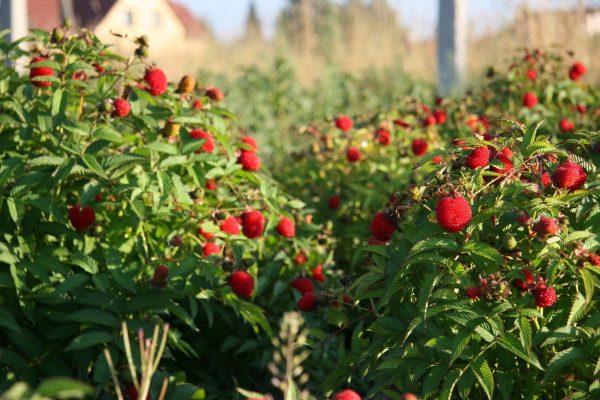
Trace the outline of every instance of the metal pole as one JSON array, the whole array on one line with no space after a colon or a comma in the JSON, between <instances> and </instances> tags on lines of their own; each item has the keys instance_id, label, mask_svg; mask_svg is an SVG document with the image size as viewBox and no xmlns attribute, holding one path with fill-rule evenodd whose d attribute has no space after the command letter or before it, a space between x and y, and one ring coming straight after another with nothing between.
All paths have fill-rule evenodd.
<instances>
[{"instance_id":1,"label":"metal pole","mask_svg":"<svg viewBox=\"0 0 600 400\"><path fill-rule=\"evenodd\" d=\"M459 88L463 82L467 59L467 39L468 17L468 5L467 0L439 0L439 15L437 35L438 79L439 94L446 95Z\"/></svg>"}]
</instances>

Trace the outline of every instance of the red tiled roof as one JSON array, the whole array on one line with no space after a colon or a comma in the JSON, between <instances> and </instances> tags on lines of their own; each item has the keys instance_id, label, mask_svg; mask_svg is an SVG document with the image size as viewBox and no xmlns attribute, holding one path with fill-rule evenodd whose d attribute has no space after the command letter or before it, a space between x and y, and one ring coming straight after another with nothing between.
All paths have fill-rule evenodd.
<instances>
[{"instance_id":1,"label":"red tiled roof","mask_svg":"<svg viewBox=\"0 0 600 400\"><path fill-rule=\"evenodd\" d=\"M169 4L178 18L184 26L188 37L200 37L206 35L206 29L203 23L191 13L189 9L182 5L181 4L170 1L169 0Z\"/></svg>"},{"instance_id":2,"label":"red tiled roof","mask_svg":"<svg viewBox=\"0 0 600 400\"><path fill-rule=\"evenodd\" d=\"M41 29L49 31L56 27L61 25L62 21L61 0L28 0L28 14L29 20L28 22L29 28Z\"/></svg>"}]
</instances>

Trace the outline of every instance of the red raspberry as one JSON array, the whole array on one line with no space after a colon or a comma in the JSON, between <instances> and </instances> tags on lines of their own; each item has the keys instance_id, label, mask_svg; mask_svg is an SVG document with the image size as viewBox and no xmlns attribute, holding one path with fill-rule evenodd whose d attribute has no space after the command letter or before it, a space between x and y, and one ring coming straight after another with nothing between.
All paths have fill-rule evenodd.
<instances>
[{"instance_id":1,"label":"red raspberry","mask_svg":"<svg viewBox=\"0 0 600 400\"><path fill-rule=\"evenodd\" d=\"M502 169L493 165L490 170L501 175L504 175L508 173L512 170L513 166L513 164L509 158L504 153L500 153L496 156L496 160L500 161L503 165Z\"/></svg>"},{"instance_id":2,"label":"red raspberry","mask_svg":"<svg viewBox=\"0 0 600 400\"><path fill-rule=\"evenodd\" d=\"M389 145L391 141L391 136L390 132L386 129L378 129L375 134L376 138L377 141L381 144L385 146Z\"/></svg>"},{"instance_id":3,"label":"red raspberry","mask_svg":"<svg viewBox=\"0 0 600 400\"><path fill-rule=\"evenodd\" d=\"M381 246L385 246L387 243L387 241L383 241L371 236L368 241L367 243L370 245Z\"/></svg>"},{"instance_id":4,"label":"red raspberry","mask_svg":"<svg viewBox=\"0 0 600 400\"><path fill-rule=\"evenodd\" d=\"M258 150L258 146L256 141L253 137L249 136L245 136L240 140L247 146L242 150L252 152L257 152Z\"/></svg>"},{"instance_id":5,"label":"red raspberry","mask_svg":"<svg viewBox=\"0 0 600 400\"><path fill-rule=\"evenodd\" d=\"M548 187L551 183L551 177L549 173L545 172L543 172L541 176L541 182L543 187Z\"/></svg>"},{"instance_id":6,"label":"red raspberry","mask_svg":"<svg viewBox=\"0 0 600 400\"><path fill-rule=\"evenodd\" d=\"M574 131L575 130L575 126L573 122L566 118L562 118L559 122L559 129L564 133L569 133Z\"/></svg>"},{"instance_id":7,"label":"red raspberry","mask_svg":"<svg viewBox=\"0 0 600 400\"><path fill-rule=\"evenodd\" d=\"M523 293L523 291L527 291L531 288L533 287L534 283L533 275L531 271L527 269L521 269L521 271L525 279L526 280L520 279L515 279L514 282L515 286L517 286Z\"/></svg>"},{"instance_id":8,"label":"red raspberry","mask_svg":"<svg viewBox=\"0 0 600 400\"><path fill-rule=\"evenodd\" d=\"M196 154L205 153L212 153L214 149L214 145L213 138L211 134L203 130L199 129L191 130L189 134L192 139L200 139L205 141L200 148L194 151Z\"/></svg>"},{"instance_id":9,"label":"red raspberry","mask_svg":"<svg viewBox=\"0 0 600 400\"><path fill-rule=\"evenodd\" d=\"M465 159L465 165L471 169L475 169L480 167L484 167L488 165L490 156L490 150L487 146L478 147L474 148L471 152Z\"/></svg>"},{"instance_id":10,"label":"red raspberry","mask_svg":"<svg viewBox=\"0 0 600 400\"><path fill-rule=\"evenodd\" d=\"M411 146L412 148L413 153L418 156L421 156L425 154L427 150L428 146L426 140L422 139L414 139Z\"/></svg>"},{"instance_id":11,"label":"red raspberry","mask_svg":"<svg viewBox=\"0 0 600 400\"><path fill-rule=\"evenodd\" d=\"M370 231L372 236L378 240L385 242L390 241L396 229L396 226L389 219L384 212L377 212L374 216L371 222L370 227Z\"/></svg>"},{"instance_id":12,"label":"red raspberry","mask_svg":"<svg viewBox=\"0 0 600 400\"><path fill-rule=\"evenodd\" d=\"M223 100L225 96L221 90L215 87L211 87L206 89L205 95L215 102L219 102Z\"/></svg>"},{"instance_id":13,"label":"red raspberry","mask_svg":"<svg viewBox=\"0 0 600 400\"><path fill-rule=\"evenodd\" d=\"M533 81L535 81L537 78L537 71L532 69L529 69L527 72L527 79Z\"/></svg>"},{"instance_id":14,"label":"red raspberry","mask_svg":"<svg viewBox=\"0 0 600 400\"><path fill-rule=\"evenodd\" d=\"M214 239L214 234L206 231L204 231L202 227L198 227L197 230L197 234L203 237L207 240L210 241Z\"/></svg>"},{"instance_id":15,"label":"red raspberry","mask_svg":"<svg viewBox=\"0 0 600 400\"><path fill-rule=\"evenodd\" d=\"M214 243L205 243L203 247L203 254L206 258L207 257L213 254L220 254L221 252L221 247Z\"/></svg>"},{"instance_id":16,"label":"red raspberry","mask_svg":"<svg viewBox=\"0 0 600 400\"><path fill-rule=\"evenodd\" d=\"M481 289L478 287L471 287L466 289L466 294L470 299L475 300L479 299L482 293L481 294Z\"/></svg>"},{"instance_id":17,"label":"red raspberry","mask_svg":"<svg viewBox=\"0 0 600 400\"><path fill-rule=\"evenodd\" d=\"M596 254L591 253L587 255L587 260L591 265L596 266L600 266L600 255L596 255Z\"/></svg>"},{"instance_id":18,"label":"red raspberry","mask_svg":"<svg viewBox=\"0 0 600 400\"><path fill-rule=\"evenodd\" d=\"M518 223L525 225L529 224L529 223L531 219L529 215L525 212L520 212L517 216L516 218Z\"/></svg>"},{"instance_id":19,"label":"red raspberry","mask_svg":"<svg viewBox=\"0 0 600 400\"><path fill-rule=\"evenodd\" d=\"M431 161L432 161L433 164L439 164L443 162L444 161L442 156L438 155L436 156L434 156Z\"/></svg>"},{"instance_id":20,"label":"red raspberry","mask_svg":"<svg viewBox=\"0 0 600 400\"><path fill-rule=\"evenodd\" d=\"M340 130L344 132L350 131L351 130L353 126L353 122L351 118L347 116L343 115L341 115L336 118L335 123L336 127Z\"/></svg>"},{"instance_id":21,"label":"red raspberry","mask_svg":"<svg viewBox=\"0 0 600 400\"><path fill-rule=\"evenodd\" d=\"M244 213L242 216L242 226L244 235L250 239L254 239L262 235L264 228L265 219L261 212L256 210L255 210Z\"/></svg>"},{"instance_id":22,"label":"red raspberry","mask_svg":"<svg viewBox=\"0 0 600 400\"><path fill-rule=\"evenodd\" d=\"M553 306L556 302L556 290L552 287L547 287L544 285L536 287L534 290L535 302L537 307L543 308L547 308Z\"/></svg>"},{"instance_id":23,"label":"red raspberry","mask_svg":"<svg viewBox=\"0 0 600 400\"><path fill-rule=\"evenodd\" d=\"M587 70L584 64L580 62L576 62L570 69L569 72L569 76L571 80L576 81L580 79L586 72Z\"/></svg>"},{"instance_id":24,"label":"red raspberry","mask_svg":"<svg viewBox=\"0 0 600 400\"><path fill-rule=\"evenodd\" d=\"M248 151L242 151L238 159L238 163L242 165L242 169L246 171L256 171L260 169L261 162L259 157L256 153Z\"/></svg>"},{"instance_id":25,"label":"red raspberry","mask_svg":"<svg viewBox=\"0 0 600 400\"><path fill-rule=\"evenodd\" d=\"M433 115L428 115L422 122L422 126L425 127L435 126L437 121L436 122L436 117Z\"/></svg>"},{"instance_id":26,"label":"red raspberry","mask_svg":"<svg viewBox=\"0 0 600 400\"><path fill-rule=\"evenodd\" d=\"M161 69L157 68L151 68L146 71L143 79L148 86L147 90L151 95L155 96L159 96L167 91L167 77Z\"/></svg>"},{"instance_id":27,"label":"red raspberry","mask_svg":"<svg viewBox=\"0 0 600 400\"><path fill-rule=\"evenodd\" d=\"M553 181L557 187L572 190L576 190L582 187L586 183L587 176L583 168L577 163L568 161L558 166L552 176Z\"/></svg>"},{"instance_id":28,"label":"red raspberry","mask_svg":"<svg viewBox=\"0 0 600 400\"><path fill-rule=\"evenodd\" d=\"M347 149L346 154L347 160L352 163L359 161L361 157L361 153L359 149L355 147L351 147Z\"/></svg>"},{"instance_id":29,"label":"red raspberry","mask_svg":"<svg viewBox=\"0 0 600 400\"><path fill-rule=\"evenodd\" d=\"M83 231L87 230L92 227L95 221L95 213L93 209L89 206L81 207L79 203L69 208L68 213L70 221L74 228L78 231Z\"/></svg>"},{"instance_id":30,"label":"red raspberry","mask_svg":"<svg viewBox=\"0 0 600 400\"><path fill-rule=\"evenodd\" d=\"M328 205L331 210L335 210L340 206L341 200L340 196L338 195L332 195L328 200Z\"/></svg>"},{"instance_id":31,"label":"red raspberry","mask_svg":"<svg viewBox=\"0 0 600 400\"><path fill-rule=\"evenodd\" d=\"M297 304L298 308L302 311L308 311L306 312L314 311L316 308L316 296L314 292L308 292L304 294L303 294L301 298L298 300Z\"/></svg>"},{"instance_id":32,"label":"red raspberry","mask_svg":"<svg viewBox=\"0 0 600 400\"><path fill-rule=\"evenodd\" d=\"M538 102L538 98L535 94L531 92L526 92L528 93L525 93L522 100L523 106L528 108L532 108L536 106Z\"/></svg>"},{"instance_id":33,"label":"red raspberry","mask_svg":"<svg viewBox=\"0 0 600 400\"><path fill-rule=\"evenodd\" d=\"M202 100L200 99L196 99L193 103L192 107L197 110L202 109L203 105Z\"/></svg>"},{"instance_id":34,"label":"red raspberry","mask_svg":"<svg viewBox=\"0 0 600 400\"><path fill-rule=\"evenodd\" d=\"M471 207L465 198L459 195L446 195L439 200L436 207L436 218L441 227L446 231L455 233L460 231L466 227L470 223L472 215Z\"/></svg>"},{"instance_id":35,"label":"red raspberry","mask_svg":"<svg viewBox=\"0 0 600 400\"><path fill-rule=\"evenodd\" d=\"M312 278L317 281L322 282L326 281L325 280L325 277L323 273L323 268L321 264L319 264L311 270Z\"/></svg>"},{"instance_id":36,"label":"red raspberry","mask_svg":"<svg viewBox=\"0 0 600 400\"><path fill-rule=\"evenodd\" d=\"M245 271L237 271L232 273L229 279L229 285L234 293L238 296L246 299L251 297L254 289L254 279L250 274Z\"/></svg>"},{"instance_id":37,"label":"red raspberry","mask_svg":"<svg viewBox=\"0 0 600 400\"><path fill-rule=\"evenodd\" d=\"M220 230L225 233L233 235L237 235L240 234L240 225L238 221L235 217L231 216L230 216L224 220L220 225Z\"/></svg>"},{"instance_id":38,"label":"red raspberry","mask_svg":"<svg viewBox=\"0 0 600 400\"><path fill-rule=\"evenodd\" d=\"M553 218L549 218L542 215L533 228L533 230L542 236L546 236L558 234L557 233L559 229L559 225L557 219Z\"/></svg>"},{"instance_id":39,"label":"red raspberry","mask_svg":"<svg viewBox=\"0 0 600 400\"><path fill-rule=\"evenodd\" d=\"M314 285L312 281L308 278L301 277L297 278L293 281L291 286L296 289L302 294L315 291Z\"/></svg>"},{"instance_id":40,"label":"red raspberry","mask_svg":"<svg viewBox=\"0 0 600 400\"><path fill-rule=\"evenodd\" d=\"M302 251L296 255L293 260L295 265L303 265L308 259L308 258L307 254L303 251Z\"/></svg>"},{"instance_id":41,"label":"red raspberry","mask_svg":"<svg viewBox=\"0 0 600 400\"><path fill-rule=\"evenodd\" d=\"M361 400L361 397L355 392L349 389L339 392L334 396L333 400Z\"/></svg>"},{"instance_id":42,"label":"red raspberry","mask_svg":"<svg viewBox=\"0 0 600 400\"><path fill-rule=\"evenodd\" d=\"M447 120L447 114L445 110L435 110L433 114L434 117L436 121L436 124L440 125L445 123Z\"/></svg>"},{"instance_id":43,"label":"red raspberry","mask_svg":"<svg viewBox=\"0 0 600 400\"><path fill-rule=\"evenodd\" d=\"M41 87L47 87L51 86L52 82L51 81L35 80L31 79L42 76L54 76L54 70L49 67L31 67L30 71L29 78L34 86ZM29 65L43 62L48 61L46 57L37 56L33 58Z\"/></svg>"},{"instance_id":44,"label":"red raspberry","mask_svg":"<svg viewBox=\"0 0 600 400\"><path fill-rule=\"evenodd\" d=\"M576 111L581 114L585 114L587 112L587 108L585 104L580 104L576 105Z\"/></svg>"},{"instance_id":45,"label":"red raspberry","mask_svg":"<svg viewBox=\"0 0 600 400\"><path fill-rule=\"evenodd\" d=\"M131 108L130 104L127 100L120 98L116 98L118 99L114 99L113 104L114 109L111 116L119 118L124 118L128 116L131 110Z\"/></svg>"},{"instance_id":46,"label":"red raspberry","mask_svg":"<svg viewBox=\"0 0 600 400\"><path fill-rule=\"evenodd\" d=\"M282 236L287 238L291 238L295 236L295 226L294 221L286 217L282 217L276 227L276 231Z\"/></svg>"},{"instance_id":47,"label":"red raspberry","mask_svg":"<svg viewBox=\"0 0 600 400\"><path fill-rule=\"evenodd\" d=\"M218 186L216 182L216 180L212 179L205 181L205 188L208 190L212 191L216 190Z\"/></svg>"}]
</instances>

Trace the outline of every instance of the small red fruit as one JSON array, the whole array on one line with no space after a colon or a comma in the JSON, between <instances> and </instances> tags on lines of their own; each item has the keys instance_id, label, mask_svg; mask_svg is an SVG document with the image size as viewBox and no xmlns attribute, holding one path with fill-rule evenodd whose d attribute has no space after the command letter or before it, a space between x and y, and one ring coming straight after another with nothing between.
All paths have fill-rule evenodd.
<instances>
[{"instance_id":1,"label":"small red fruit","mask_svg":"<svg viewBox=\"0 0 600 400\"><path fill-rule=\"evenodd\" d=\"M241 141L246 145L244 149L246 151L257 152L258 150L258 145L256 141L253 137L249 136L246 136L242 137Z\"/></svg>"},{"instance_id":2,"label":"small red fruit","mask_svg":"<svg viewBox=\"0 0 600 400\"><path fill-rule=\"evenodd\" d=\"M389 145L391 141L391 136L390 132L386 129L378 129L375 134L377 141L381 144L385 146Z\"/></svg>"},{"instance_id":3,"label":"small red fruit","mask_svg":"<svg viewBox=\"0 0 600 400\"><path fill-rule=\"evenodd\" d=\"M347 149L346 154L347 160L352 163L359 161L361 157L361 153L359 149L355 147L351 147Z\"/></svg>"},{"instance_id":4,"label":"small red fruit","mask_svg":"<svg viewBox=\"0 0 600 400\"><path fill-rule=\"evenodd\" d=\"M437 121L435 116L433 115L428 115L422 122L422 126L425 127L435 126Z\"/></svg>"},{"instance_id":5,"label":"small red fruit","mask_svg":"<svg viewBox=\"0 0 600 400\"><path fill-rule=\"evenodd\" d=\"M354 391L349 389L339 392L334 396L333 400L362 400L360 396Z\"/></svg>"},{"instance_id":6,"label":"small red fruit","mask_svg":"<svg viewBox=\"0 0 600 400\"><path fill-rule=\"evenodd\" d=\"M583 168L579 164L569 161L562 164L558 167L556 169L552 176L552 179L557 187L572 190L576 190L582 187L586 183L587 176Z\"/></svg>"},{"instance_id":7,"label":"small red fruit","mask_svg":"<svg viewBox=\"0 0 600 400\"><path fill-rule=\"evenodd\" d=\"M556 290L552 287L547 287L544 285L538 285L534 290L535 302L536 306L542 308L547 308L553 306L556 302Z\"/></svg>"},{"instance_id":8,"label":"small red fruit","mask_svg":"<svg viewBox=\"0 0 600 400\"><path fill-rule=\"evenodd\" d=\"M93 209L89 206L81 207L79 203L69 208L68 213L70 221L74 228L78 231L83 231L87 230L92 227L95 221L95 213Z\"/></svg>"},{"instance_id":9,"label":"small red fruit","mask_svg":"<svg viewBox=\"0 0 600 400\"><path fill-rule=\"evenodd\" d=\"M587 255L587 260L591 265L596 266L600 266L600 255L594 254L595 253L591 253Z\"/></svg>"},{"instance_id":10,"label":"small red fruit","mask_svg":"<svg viewBox=\"0 0 600 400\"><path fill-rule=\"evenodd\" d=\"M554 235L558 232L559 228L559 224L556 218L549 218L542 215L533 228L533 230L542 236L547 236Z\"/></svg>"},{"instance_id":11,"label":"small red fruit","mask_svg":"<svg viewBox=\"0 0 600 400\"><path fill-rule=\"evenodd\" d=\"M291 238L295 236L295 226L294 221L286 217L282 217L276 227L276 231L282 236L287 238Z\"/></svg>"},{"instance_id":12,"label":"small red fruit","mask_svg":"<svg viewBox=\"0 0 600 400\"><path fill-rule=\"evenodd\" d=\"M513 164L509 157L507 156L503 153L499 153L496 157L496 160L500 161L503 165L500 169L500 167L492 166L490 170L501 175L504 175L510 172L513 168Z\"/></svg>"},{"instance_id":13,"label":"small red fruit","mask_svg":"<svg viewBox=\"0 0 600 400\"><path fill-rule=\"evenodd\" d=\"M532 288L534 284L534 280L532 272L530 270L523 268L521 271L525 279L526 280L520 279L516 279L514 280L514 284L518 287L520 291L527 291L531 288Z\"/></svg>"},{"instance_id":14,"label":"small red fruit","mask_svg":"<svg viewBox=\"0 0 600 400\"><path fill-rule=\"evenodd\" d=\"M471 207L465 198L459 195L446 195L439 200L436 207L436 217L438 222L443 229L449 232L455 233L460 231L466 227L470 223L472 215Z\"/></svg>"},{"instance_id":15,"label":"small red fruit","mask_svg":"<svg viewBox=\"0 0 600 400\"><path fill-rule=\"evenodd\" d=\"M353 122L351 118L347 116L343 115L341 115L336 118L335 123L336 127L340 130L344 132L350 131L351 130L353 126Z\"/></svg>"},{"instance_id":16,"label":"small red fruit","mask_svg":"<svg viewBox=\"0 0 600 400\"><path fill-rule=\"evenodd\" d=\"M206 180L205 184L205 188L208 190L212 191L216 190L218 186L217 185L216 180L212 179L208 180Z\"/></svg>"},{"instance_id":17,"label":"small red fruit","mask_svg":"<svg viewBox=\"0 0 600 400\"><path fill-rule=\"evenodd\" d=\"M203 105L203 104L201 99L197 99L193 102L192 107L197 110L198 110L202 109Z\"/></svg>"},{"instance_id":18,"label":"small red fruit","mask_svg":"<svg viewBox=\"0 0 600 400\"><path fill-rule=\"evenodd\" d=\"M341 200L340 196L338 195L332 195L328 200L328 205L331 210L335 210L340 206Z\"/></svg>"},{"instance_id":19,"label":"small red fruit","mask_svg":"<svg viewBox=\"0 0 600 400\"><path fill-rule=\"evenodd\" d=\"M471 152L465 159L465 165L471 169L475 169L480 167L484 167L488 165L490 156L490 150L487 146L478 147L474 148Z\"/></svg>"},{"instance_id":20,"label":"small red fruit","mask_svg":"<svg viewBox=\"0 0 600 400\"><path fill-rule=\"evenodd\" d=\"M434 156L431 161L432 161L433 164L439 164L443 162L444 161L442 156L438 155L436 156Z\"/></svg>"},{"instance_id":21,"label":"small red fruit","mask_svg":"<svg viewBox=\"0 0 600 400\"><path fill-rule=\"evenodd\" d=\"M33 81L32 79L37 77L44 76L54 76L54 70L49 67L32 67L30 70L29 78L34 86L41 87L47 87L51 86L52 82L50 81L37 80ZM34 64L43 62L48 61L46 57L37 56L32 59L30 64Z\"/></svg>"},{"instance_id":22,"label":"small red fruit","mask_svg":"<svg viewBox=\"0 0 600 400\"><path fill-rule=\"evenodd\" d=\"M574 123L570 120L566 118L562 118L559 122L559 129L564 133L569 133L574 131L575 127Z\"/></svg>"},{"instance_id":23,"label":"small red fruit","mask_svg":"<svg viewBox=\"0 0 600 400\"><path fill-rule=\"evenodd\" d=\"M254 280L252 276L248 273L244 271L237 271L232 273L229 279L229 284L233 292L238 296L246 299L251 297L254 289Z\"/></svg>"},{"instance_id":24,"label":"small red fruit","mask_svg":"<svg viewBox=\"0 0 600 400\"><path fill-rule=\"evenodd\" d=\"M529 69L527 72L527 79L533 81L535 81L537 78L537 71L532 69Z\"/></svg>"},{"instance_id":25,"label":"small red fruit","mask_svg":"<svg viewBox=\"0 0 600 400\"><path fill-rule=\"evenodd\" d=\"M203 230L202 227L198 227L197 230L197 234L203 237L207 240L209 240L209 241L214 239L214 234Z\"/></svg>"},{"instance_id":26,"label":"small red fruit","mask_svg":"<svg viewBox=\"0 0 600 400\"><path fill-rule=\"evenodd\" d=\"M522 100L523 106L524 106L528 108L532 108L536 106L538 102L538 98L535 94L531 92L526 92L528 93L525 93Z\"/></svg>"},{"instance_id":27,"label":"small red fruit","mask_svg":"<svg viewBox=\"0 0 600 400\"><path fill-rule=\"evenodd\" d=\"M370 227L371 236L384 242L390 241L397 227L389 219L384 212L377 212L374 216L371 222Z\"/></svg>"},{"instance_id":28,"label":"small red fruit","mask_svg":"<svg viewBox=\"0 0 600 400\"><path fill-rule=\"evenodd\" d=\"M118 99L114 99L113 104L114 109L111 116L119 118L124 118L128 116L131 110L131 108L130 104L127 100L120 98L116 98Z\"/></svg>"},{"instance_id":29,"label":"small red fruit","mask_svg":"<svg viewBox=\"0 0 600 400\"><path fill-rule=\"evenodd\" d=\"M308 258L307 254L303 251L301 251L295 256L293 260L294 264L299 265L303 265L308 259Z\"/></svg>"},{"instance_id":30,"label":"small red fruit","mask_svg":"<svg viewBox=\"0 0 600 400\"><path fill-rule=\"evenodd\" d=\"M522 224L523 225L528 225L531 220L530 216L525 212L520 212L517 216L516 218L518 223Z\"/></svg>"},{"instance_id":31,"label":"small red fruit","mask_svg":"<svg viewBox=\"0 0 600 400\"><path fill-rule=\"evenodd\" d=\"M478 287L471 287L466 289L466 294L470 299L475 300L479 299L482 293L481 294L481 289Z\"/></svg>"},{"instance_id":32,"label":"small red fruit","mask_svg":"<svg viewBox=\"0 0 600 400\"><path fill-rule=\"evenodd\" d=\"M580 104L576 105L576 111L581 114L585 114L587 111L587 106L584 104Z\"/></svg>"},{"instance_id":33,"label":"small red fruit","mask_svg":"<svg viewBox=\"0 0 600 400\"><path fill-rule=\"evenodd\" d=\"M164 265L160 265L158 266L157 266L154 272L151 282L153 286L158 288L162 288L166 287L166 282L168 275L169 271L167 267Z\"/></svg>"},{"instance_id":34,"label":"small red fruit","mask_svg":"<svg viewBox=\"0 0 600 400\"><path fill-rule=\"evenodd\" d=\"M413 153L418 156L421 156L425 154L427 150L428 146L426 140L422 139L414 139L411 146Z\"/></svg>"},{"instance_id":35,"label":"small red fruit","mask_svg":"<svg viewBox=\"0 0 600 400\"><path fill-rule=\"evenodd\" d=\"M225 96L224 95L222 91L218 88L214 87L211 87L206 89L205 95L215 102L219 102L223 100Z\"/></svg>"},{"instance_id":36,"label":"small red fruit","mask_svg":"<svg viewBox=\"0 0 600 400\"><path fill-rule=\"evenodd\" d=\"M582 62L577 62L570 68L569 73L570 80L577 81L586 73L587 70L585 66Z\"/></svg>"},{"instance_id":37,"label":"small red fruit","mask_svg":"<svg viewBox=\"0 0 600 400\"><path fill-rule=\"evenodd\" d=\"M447 112L444 110L435 110L433 114L437 124L439 125L444 124L447 120Z\"/></svg>"},{"instance_id":38,"label":"small red fruit","mask_svg":"<svg viewBox=\"0 0 600 400\"><path fill-rule=\"evenodd\" d=\"M308 311L306 312L314 311L316 308L317 303L316 300L316 296L314 292L307 292L298 300L297 304L298 308L302 311Z\"/></svg>"},{"instance_id":39,"label":"small red fruit","mask_svg":"<svg viewBox=\"0 0 600 400\"><path fill-rule=\"evenodd\" d=\"M220 225L220 230L225 233L233 235L238 235L240 232L240 225L238 221L235 217L231 216L230 216L224 220Z\"/></svg>"},{"instance_id":40,"label":"small red fruit","mask_svg":"<svg viewBox=\"0 0 600 400\"><path fill-rule=\"evenodd\" d=\"M167 77L161 69L155 67L147 70L143 78L147 85L148 85L147 90L151 95L155 96L159 96L167 91Z\"/></svg>"},{"instance_id":41,"label":"small red fruit","mask_svg":"<svg viewBox=\"0 0 600 400\"><path fill-rule=\"evenodd\" d=\"M315 291L314 285L312 281L308 278L301 277L297 278L293 281L291 286L296 289L302 294Z\"/></svg>"},{"instance_id":42,"label":"small red fruit","mask_svg":"<svg viewBox=\"0 0 600 400\"><path fill-rule=\"evenodd\" d=\"M325 280L325 277L323 273L323 268L321 264L318 264L316 267L311 270L312 278L317 281L322 282L326 281Z\"/></svg>"},{"instance_id":43,"label":"small red fruit","mask_svg":"<svg viewBox=\"0 0 600 400\"><path fill-rule=\"evenodd\" d=\"M200 148L194 151L196 154L205 153L212 153L214 149L214 145L213 138L211 134L203 130L199 129L191 130L189 134L192 139L200 139L205 141Z\"/></svg>"},{"instance_id":44,"label":"small red fruit","mask_svg":"<svg viewBox=\"0 0 600 400\"><path fill-rule=\"evenodd\" d=\"M210 242L203 245L203 254L206 258L207 257L214 254L220 254L221 252L221 248L217 244Z\"/></svg>"},{"instance_id":45,"label":"small red fruit","mask_svg":"<svg viewBox=\"0 0 600 400\"><path fill-rule=\"evenodd\" d=\"M264 228L265 219L261 212L256 210L251 211L247 212L242 215L242 230L245 236L251 239L254 239L262 235Z\"/></svg>"},{"instance_id":46,"label":"small red fruit","mask_svg":"<svg viewBox=\"0 0 600 400\"><path fill-rule=\"evenodd\" d=\"M256 171L260 169L261 162L259 157L256 153L249 151L242 151L238 159L238 163L242 165L242 169L246 171Z\"/></svg>"}]
</instances>

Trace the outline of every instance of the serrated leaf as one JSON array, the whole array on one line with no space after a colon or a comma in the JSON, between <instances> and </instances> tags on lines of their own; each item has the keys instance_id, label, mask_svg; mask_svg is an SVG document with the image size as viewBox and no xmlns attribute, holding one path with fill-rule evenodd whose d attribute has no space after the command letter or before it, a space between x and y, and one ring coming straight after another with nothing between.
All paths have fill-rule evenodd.
<instances>
[{"instance_id":1,"label":"serrated leaf","mask_svg":"<svg viewBox=\"0 0 600 400\"><path fill-rule=\"evenodd\" d=\"M477 379L489 400L493 400L494 388L494 378L493 373L489 365L485 359L481 355L474 360L474 361L469 364Z\"/></svg>"},{"instance_id":2,"label":"serrated leaf","mask_svg":"<svg viewBox=\"0 0 600 400\"><path fill-rule=\"evenodd\" d=\"M585 313L585 308L586 302L584 297L578 292L575 296L569 315L566 326L569 326L579 320Z\"/></svg>"},{"instance_id":3,"label":"serrated leaf","mask_svg":"<svg viewBox=\"0 0 600 400\"><path fill-rule=\"evenodd\" d=\"M90 331L78 336L74 339L71 342L65 349L65 351L70 351L79 350L97 345L103 343L111 342L113 340L113 336L107 332L101 331Z\"/></svg>"},{"instance_id":4,"label":"serrated leaf","mask_svg":"<svg viewBox=\"0 0 600 400\"><path fill-rule=\"evenodd\" d=\"M575 361L581 360L586 358L585 353L581 349L574 347L569 348L559 352L551 359L545 371L544 380L548 380L557 374L563 368Z\"/></svg>"}]
</instances>

